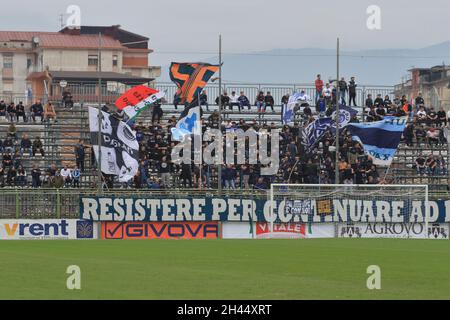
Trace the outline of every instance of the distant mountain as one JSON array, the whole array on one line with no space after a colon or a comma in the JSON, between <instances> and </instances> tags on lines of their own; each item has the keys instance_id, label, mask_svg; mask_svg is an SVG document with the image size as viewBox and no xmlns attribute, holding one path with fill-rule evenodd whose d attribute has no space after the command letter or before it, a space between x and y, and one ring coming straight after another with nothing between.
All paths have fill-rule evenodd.
<instances>
[{"instance_id":1,"label":"distant mountain","mask_svg":"<svg viewBox=\"0 0 450 320\"><path fill-rule=\"evenodd\" d=\"M336 75L336 50L312 48L302 49L277 49L240 55L236 54L224 54L223 81L261 83L311 83L319 72L324 80L334 79ZM414 67L429 67L440 65L444 62L450 63L450 41L419 49L387 49L352 51L341 51L340 74L348 79L352 76L356 77L358 83L372 85L393 85L401 82L401 78L406 75L408 70ZM170 82L167 65L162 70L161 82ZM217 63L217 58L213 59L202 59L206 62Z\"/></svg>"}]
</instances>

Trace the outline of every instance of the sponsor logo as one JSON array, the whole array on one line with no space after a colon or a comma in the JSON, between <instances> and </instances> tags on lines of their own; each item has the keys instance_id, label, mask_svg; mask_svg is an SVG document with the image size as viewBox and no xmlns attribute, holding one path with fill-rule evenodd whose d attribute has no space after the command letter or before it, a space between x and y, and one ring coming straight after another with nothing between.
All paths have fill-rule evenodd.
<instances>
[{"instance_id":1,"label":"sponsor logo","mask_svg":"<svg viewBox=\"0 0 450 320\"><path fill-rule=\"evenodd\" d=\"M50 220L0 220L0 239L5 240L54 240L83 239L93 239L97 237L97 234L92 221L68 220Z\"/></svg>"},{"instance_id":2,"label":"sponsor logo","mask_svg":"<svg viewBox=\"0 0 450 320\"><path fill-rule=\"evenodd\" d=\"M77 221L76 224L76 235L78 239L93 239L94 235L94 230L93 223L90 221Z\"/></svg>"},{"instance_id":3,"label":"sponsor logo","mask_svg":"<svg viewBox=\"0 0 450 320\"><path fill-rule=\"evenodd\" d=\"M126 126L124 126L123 129L123 133L124 137L130 141L135 141L136 139L132 132L130 128Z\"/></svg>"},{"instance_id":4,"label":"sponsor logo","mask_svg":"<svg viewBox=\"0 0 450 320\"><path fill-rule=\"evenodd\" d=\"M425 228L423 223L368 223L363 233L366 234L394 236L415 236L424 235Z\"/></svg>"},{"instance_id":5,"label":"sponsor logo","mask_svg":"<svg viewBox=\"0 0 450 320\"><path fill-rule=\"evenodd\" d=\"M306 225L304 224L293 223L279 224L273 224L273 232L271 232L271 225L267 223L257 223L256 230L256 237L261 239L268 238L278 238L297 239L306 238L307 234Z\"/></svg>"},{"instance_id":6,"label":"sponsor logo","mask_svg":"<svg viewBox=\"0 0 450 320\"><path fill-rule=\"evenodd\" d=\"M326 199L328 200L321 200L317 201L317 211L318 215L331 215L332 213L332 204L330 199Z\"/></svg>"},{"instance_id":7,"label":"sponsor logo","mask_svg":"<svg viewBox=\"0 0 450 320\"><path fill-rule=\"evenodd\" d=\"M26 238L33 239L38 238L42 239L59 238L66 238L69 236L68 223L65 219L58 222L33 222L31 219L29 222L5 223L3 225L5 232L6 238L12 239L19 238L28 239Z\"/></svg>"},{"instance_id":8,"label":"sponsor logo","mask_svg":"<svg viewBox=\"0 0 450 320\"><path fill-rule=\"evenodd\" d=\"M286 201L286 206L285 208L286 214L298 215L307 214L309 215L312 214L312 204L311 200L288 200L290 201Z\"/></svg>"},{"instance_id":9,"label":"sponsor logo","mask_svg":"<svg viewBox=\"0 0 450 320\"><path fill-rule=\"evenodd\" d=\"M432 239L449 239L449 229L442 226L439 224L433 224L432 226L428 228L428 237Z\"/></svg>"},{"instance_id":10,"label":"sponsor logo","mask_svg":"<svg viewBox=\"0 0 450 320\"><path fill-rule=\"evenodd\" d=\"M362 236L360 228L353 225L349 225L345 227L341 227L340 237L357 238L361 238Z\"/></svg>"},{"instance_id":11,"label":"sponsor logo","mask_svg":"<svg viewBox=\"0 0 450 320\"><path fill-rule=\"evenodd\" d=\"M203 223L197 222L175 223L145 222L130 223L118 222L104 222L102 225L102 238L105 239L216 239L219 237L218 222L207 222Z\"/></svg>"},{"instance_id":12,"label":"sponsor logo","mask_svg":"<svg viewBox=\"0 0 450 320\"><path fill-rule=\"evenodd\" d=\"M363 223L343 225L339 226L339 237L354 238L416 238L444 239L449 239L449 229L447 225L435 224L429 226L427 231L424 223L413 222L415 223L373 223L361 224Z\"/></svg>"}]
</instances>

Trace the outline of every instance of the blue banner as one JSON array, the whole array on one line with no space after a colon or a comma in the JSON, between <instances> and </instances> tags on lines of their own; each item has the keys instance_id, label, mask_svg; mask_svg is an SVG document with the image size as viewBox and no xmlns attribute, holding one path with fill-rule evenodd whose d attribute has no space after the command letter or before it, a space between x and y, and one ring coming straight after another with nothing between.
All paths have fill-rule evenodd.
<instances>
[{"instance_id":1,"label":"blue banner","mask_svg":"<svg viewBox=\"0 0 450 320\"><path fill-rule=\"evenodd\" d=\"M366 154L372 158L375 165L386 166L390 166L392 162L397 149L406 126L407 118L396 118L376 122L359 124L354 124L352 123L348 124L347 128L351 134L353 139L359 142L363 145Z\"/></svg>"},{"instance_id":2,"label":"blue banner","mask_svg":"<svg viewBox=\"0 0 450 320\"><path fill-rule=\"evenodd\" d=\"M395 223L416 222L424 222L425 206L423 201L396 200L392 197L382 200L366 200L359 197L340 199L308 199L278 202L272 214L270 201L265 199L221 198L210 197L196 198L192 197L180 198L154 197L80 197L80 218L85 220L100 221L134 222L139 221L169 222L204 221L229 221L246 222L250 221L269 222L273 221L285 223L292 222L391 222ZM450 200L429 200L429 223L441 223L450 222Z\"/></svg>"}]
</instances>

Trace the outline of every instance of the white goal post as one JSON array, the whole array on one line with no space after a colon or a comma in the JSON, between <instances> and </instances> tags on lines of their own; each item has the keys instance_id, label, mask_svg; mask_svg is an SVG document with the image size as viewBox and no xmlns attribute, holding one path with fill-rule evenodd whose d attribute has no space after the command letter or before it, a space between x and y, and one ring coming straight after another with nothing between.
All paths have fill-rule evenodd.
<instances>
[{"instance_id":1,"label":"white goal post","mask_svg":"<svg viewBox=\"0 0 450 320\"><path fill-rule=\"evenodd\" d=\"M273 234L275 226L286 223L300 223L312 225L324 223L333 223L336 227L336 236L341 237L383 237L414 238L428 238L429 232L429 198L427 185L348 185L344 184L338 185L314 184L271 184L269 196L270 204L270 233Z\"/></svg>"}]
</instances>

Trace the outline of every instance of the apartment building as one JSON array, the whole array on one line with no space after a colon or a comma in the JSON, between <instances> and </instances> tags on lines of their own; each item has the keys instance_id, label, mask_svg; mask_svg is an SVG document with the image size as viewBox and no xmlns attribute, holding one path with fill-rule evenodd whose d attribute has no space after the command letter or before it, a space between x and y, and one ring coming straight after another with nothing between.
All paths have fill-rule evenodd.
<instances>
[{"instance_id":1,"label":"apartment building","mask_svg":"<svg viewBox=\"0 0 450 320\"><path fill-rule=\"evenodd\" d=\"M149 55L154 51L149 48L149 38L122 29L119 25L105 27L99 26L82 26L78 28L66 28L58 32L36 32L0 31L0 65L1 69L0 88L0 96L7 97L8 95L23 96L29 100L39 97L60 95L63 87L72 91L73 95L90 95L95 96L98 92L100 77L102 92L106 94L122 91L131 85L150 83L160 75L161 68L150 65Z\"/></svg>"},{"instance_id":2,"label":"apartment building","mask_svg":"<svg viewBox=\"0 0 450 320\"><path fill-rule=\"evenodd\" d=\"M450 110L450 66L444 65L439 65L429 68L416 68L409 70L410 76L403 82L395 86L395 94L400 96L405 95L410 99L415 99L421 92L426 105L435 107L437 109L443 106L446 110Z\"/></svg>"}]
</instances>

